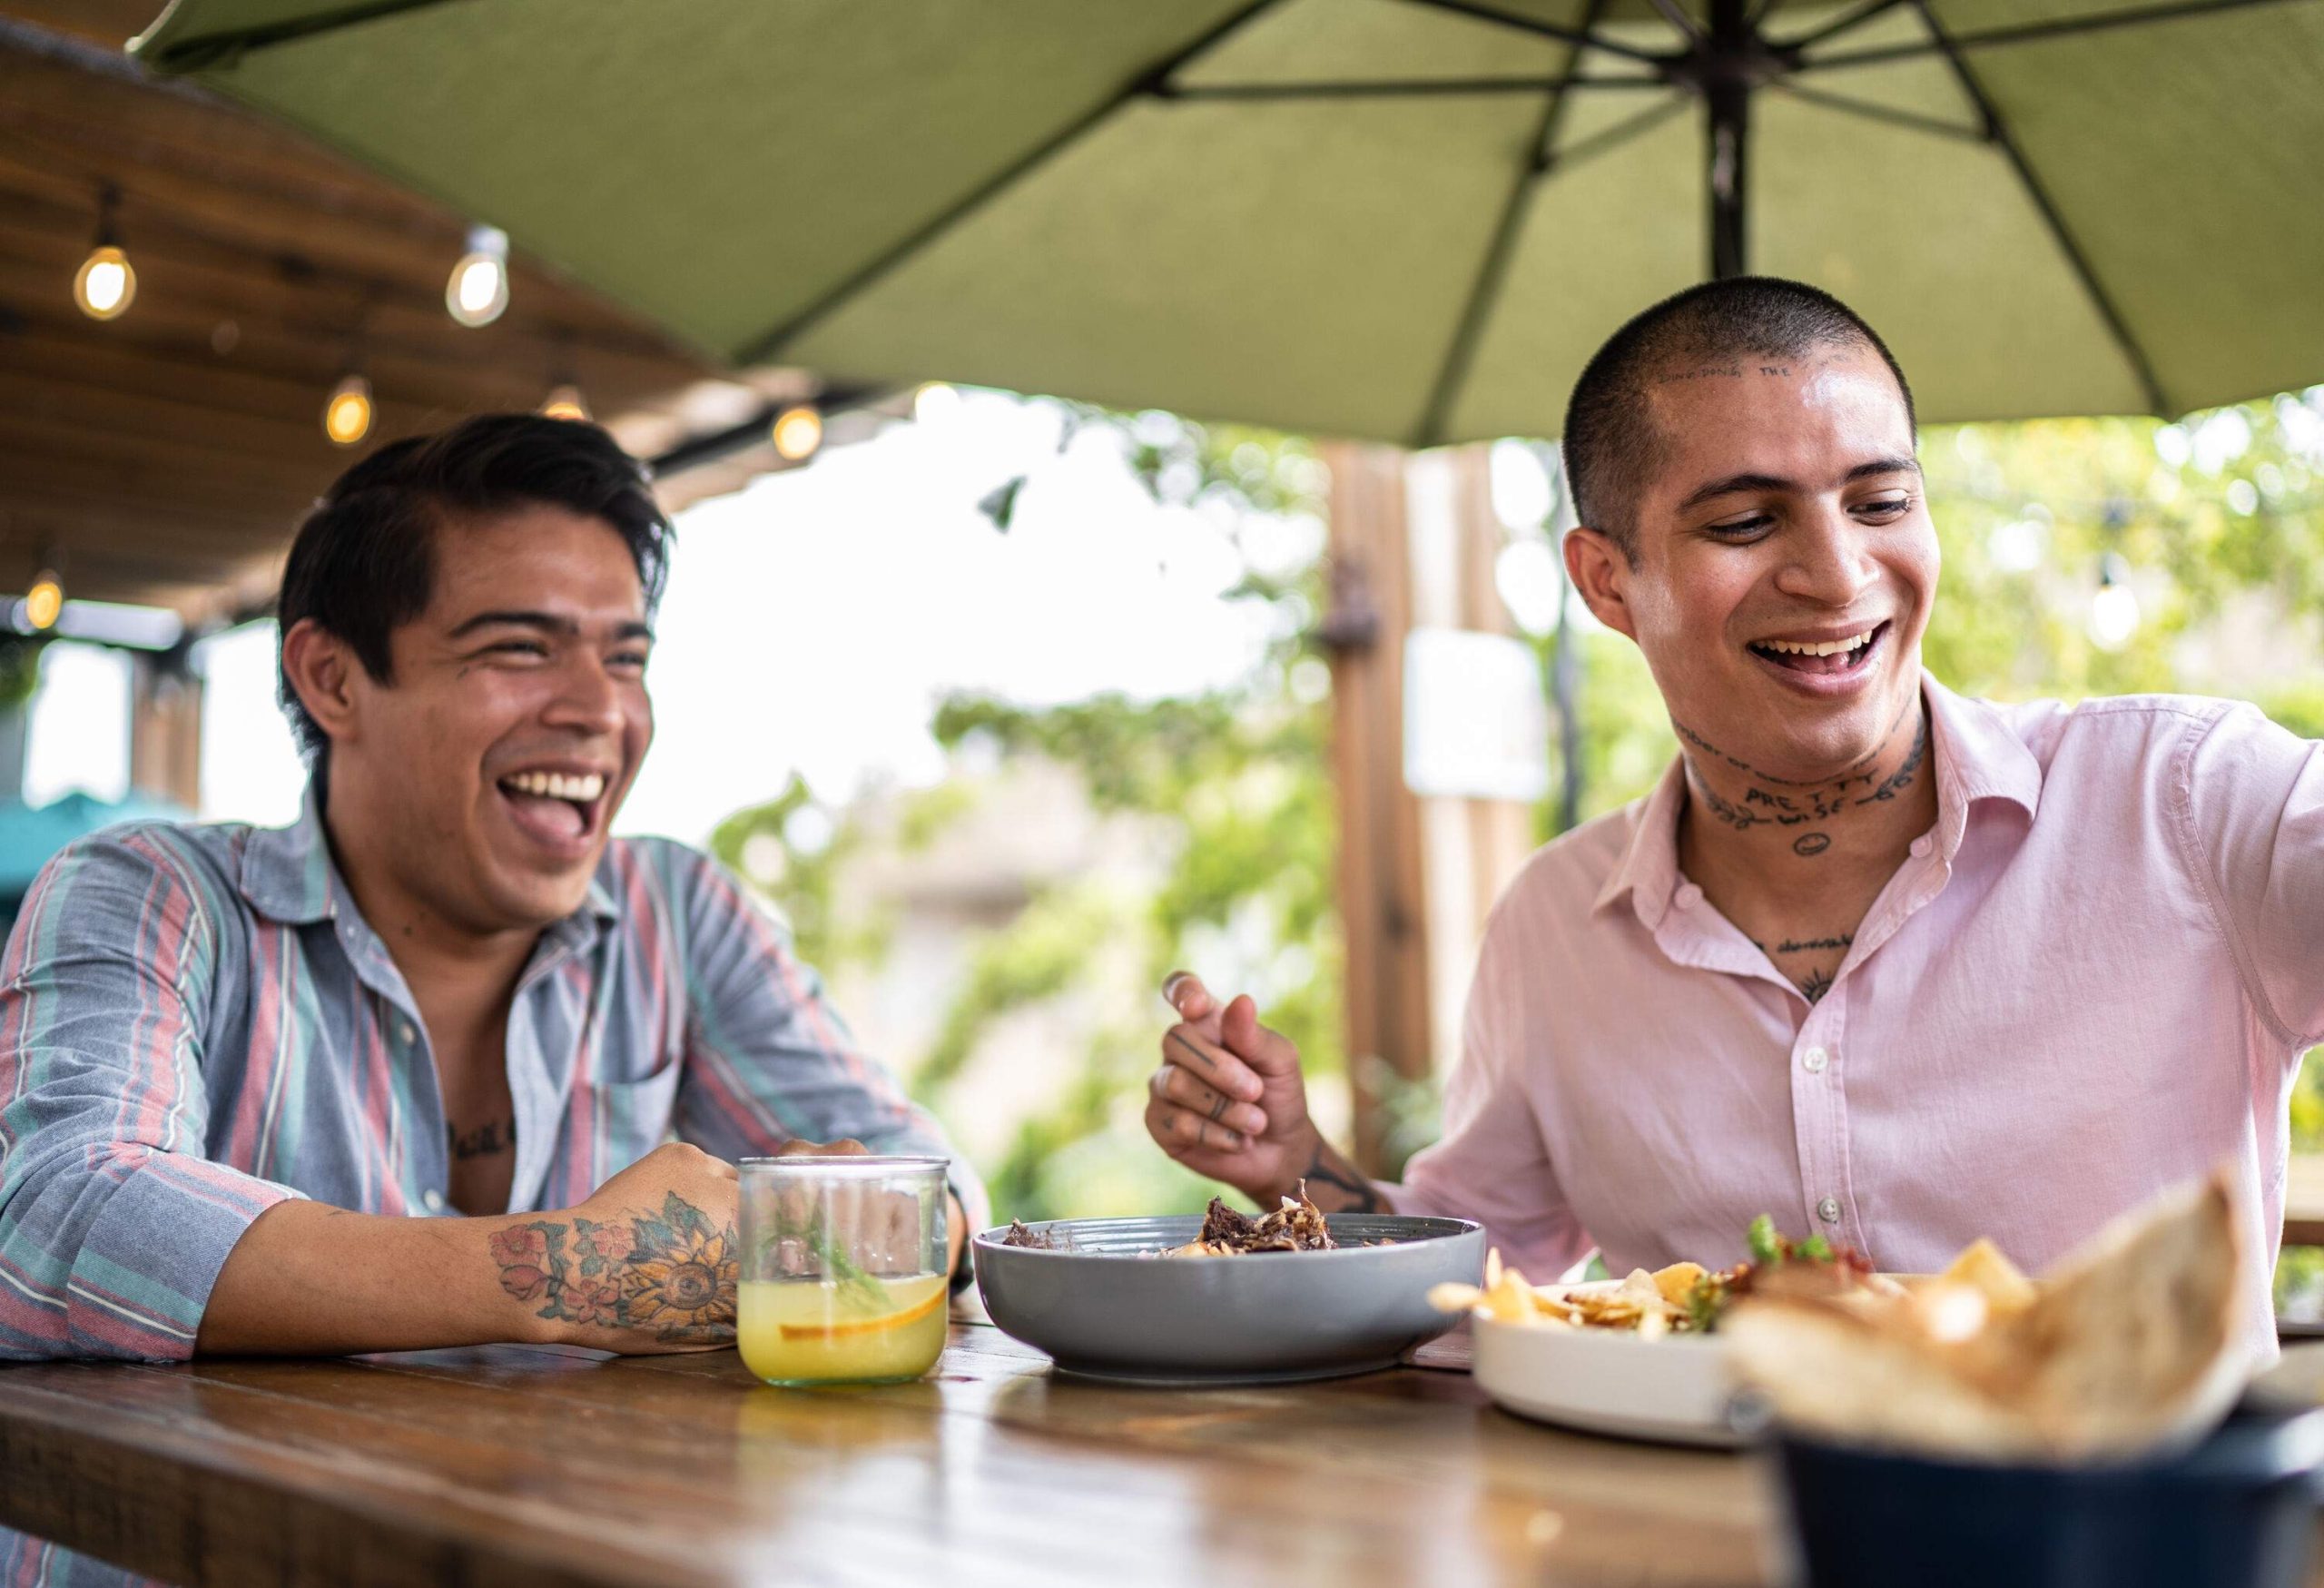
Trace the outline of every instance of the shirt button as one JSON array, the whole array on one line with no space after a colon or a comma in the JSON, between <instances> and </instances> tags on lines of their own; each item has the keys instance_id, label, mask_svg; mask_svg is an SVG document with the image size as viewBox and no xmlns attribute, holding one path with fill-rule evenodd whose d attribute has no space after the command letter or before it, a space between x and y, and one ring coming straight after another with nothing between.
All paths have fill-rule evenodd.
<instances>
[{"instance_id":1,"label":"shirt button","mask_svg":"<svg viewBox=\"0 0 2324 1588\"><path fill-rule=\"evenodd\" d=\"M440 1213L445 1206L445 1199L441 1193L433 1189L429 1189L423 1193L421 1199L422 1205L427 1211L431 1214Z\"/></svg>"},{"instance_id":2,"label":"shirt button","mask_svg":"<svg viewBox=\"0 0 2324 1588\"><path fill-rule=\"evenodd\" d=\"M1802 1057L1803 1067L1810 1073L1820 1074L1826 1070L1829 1060L1827 1050L1820 1046L1812 1046L1806 1050Z\"/></svg>"},{"instance_id":3,"label":"shirt button","mask_svg":"<svg viewBox=\"0 0 2324 1588\"><path fill-rule=\"evenodd\" d=\"M1930 851L1933 846L1932 842L1928 835L1925 834L1913 839L1909 845L1909 853L1915 857L1925 857Z\"/></svg>"},{"instance_id":4,"label":"shirt button","mask_svg":"<svg viewBox=\"0 0 2324 1588\"><path fill-rule=\"evenodd\" d=\"M1836 1198L1827 1196L1817 1206L1816 1212L1820 1219L1828 1224L1837 1224L1841 1216L1841 1208Z\"/></svg>"},{"instance_id":5,"label":"shirt button","mask_svg":"<svg viewBox=\"0 0 2324 1588\"><path fill-rule=\"evenodd\" d=\"M1702 890L1697 884L1688 883L1678 889L1674 901L1680 908L1692 909L1703 897Z\"/></svg>"},{"instance_id":6,"label":"shirt button","mask_svg":"<svg viewBox=\"0 0 2324 1588\"><path fill-rule=\"evenodd\" d=\"M399 1023L398 1030L398 1038L400 1043L407 1047L413 1045L416 1040L416 1030L409 1021Z\"/></svg>"}]
</instances>

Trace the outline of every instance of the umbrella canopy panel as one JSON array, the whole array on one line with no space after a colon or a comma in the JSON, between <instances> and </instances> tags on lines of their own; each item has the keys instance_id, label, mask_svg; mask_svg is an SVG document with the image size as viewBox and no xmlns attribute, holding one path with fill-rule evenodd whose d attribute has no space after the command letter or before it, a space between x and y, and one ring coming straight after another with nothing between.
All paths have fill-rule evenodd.
<instances>
[{"instance_id":1,"label":"umbrella canopy panel","mask_svg":"<svg viewBox=\"0 0 2324 1588\"><path fill-rule=\"evenodd\" d=\"M1413 444L1555 431L1581 360L1623 316L1748 252L1749 266L1822 283L1855 301L1892 341L1930 419L2194 409L2324 378L2324 0L1875 0L1842 5L1661 0L1154 0L1128 8L1058 0L744 5L724 0L489 0L347 5L343 0L176 0L140 53L283 116L467 212L722 359L806 364L851 384L950 379Z\"/></svg>"}]
</instances>

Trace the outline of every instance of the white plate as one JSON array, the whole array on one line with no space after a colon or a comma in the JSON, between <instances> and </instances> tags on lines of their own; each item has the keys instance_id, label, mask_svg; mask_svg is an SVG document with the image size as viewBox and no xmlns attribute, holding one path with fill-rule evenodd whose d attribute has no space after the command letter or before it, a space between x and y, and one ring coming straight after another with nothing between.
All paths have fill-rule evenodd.
<instances>
[{"instance_id":1,"label":"white plate","mask_svg":"<svg viewBox=\"0 0 2324 1588\"><path fill-rule=\"evenodd\" d=\"M1473 1320L1473 1374L1494 1402L1521 1415L1604 1435L1718 1448L1737 1448L1744 1443L1726 1415L1731 1392L1724 1349L1716 1336L1675 1334L1649 1341L1628 1331L1514 1326L1482 1317Z\"/></svg>"}]
</instances>

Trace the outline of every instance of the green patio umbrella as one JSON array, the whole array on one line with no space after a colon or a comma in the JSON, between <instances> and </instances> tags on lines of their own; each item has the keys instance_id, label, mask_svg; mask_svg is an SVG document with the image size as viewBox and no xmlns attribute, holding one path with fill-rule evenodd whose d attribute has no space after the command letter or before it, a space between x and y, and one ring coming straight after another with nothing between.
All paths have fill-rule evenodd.
<instances>
[{"instance_id":1,"label":"green patio umbrella","mask_svg":"<svg viewBox=\"0 0 2324 1588\"><path fill-rule=\"evenodd\" d=\"M1555 432L1580 360L1621 317L1702 276L1748 268L1817 281L1854 301L1893 341L1932 419L2189 409L2324 379L2324 0L178 0L134 48L142 58L276 114L510 235L518 245L726 360L802 364L849 386L946 379L1408 444Z\"/></svg>"}]
</instances>

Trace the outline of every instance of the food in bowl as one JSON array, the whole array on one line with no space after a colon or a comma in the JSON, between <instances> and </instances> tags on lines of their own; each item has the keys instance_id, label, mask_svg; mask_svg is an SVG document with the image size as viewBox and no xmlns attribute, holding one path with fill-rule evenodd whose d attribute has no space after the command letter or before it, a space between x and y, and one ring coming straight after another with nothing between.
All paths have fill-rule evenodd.
<instances>
[{"instance_id":1,"label":"food in bowl","mask_svg":"<svg viewBox=\"0 0 2324 1588\"><path fill-rule=\"evenodd\" d=\"M1469 1311L1511 1324L1623 1330L1651 1338L1669 1334L1712 1334L1735 1301L1753 1294L1834 1297L1903 1294L1896 1281L1876 1274L1864 1256L1815 1235L1796 1243L1777 1234L1769 1215L1755 1218L1746 1235L1751 1259L1719 1271L1685 1261L1656 1270L1634 1269L1624 1280L1535 1287L1517 1270L1502 1266L1497 1249L1488 1254L1484 1287L1443 1284L1431 1292L1430 1303L1447 1312ZM1988 1247L1979 1262L2007 1261Z\"/></svg>"},{"instance_id":2,"label":"food in bowl","mask_svg":"<svg viewBox=\"0 0 2324 1588\"><path fill-rule=\"evenodd\" d=\"M1232 1208L1214 1196L1194 1240L1157 1249L1151 1255L1167 1258L1227 1257L1265 1253L1338 1250L1324 1214L1307 1196L1303 1179L1295 1197L1283 1197L1279 1208L1255 1218ZM1000 1244L1019 1249L1069 1250L1069 1235L1060 1235L1054 1228L1037 1231L1014 1219Z\"/></svg>"}]
</instances>

